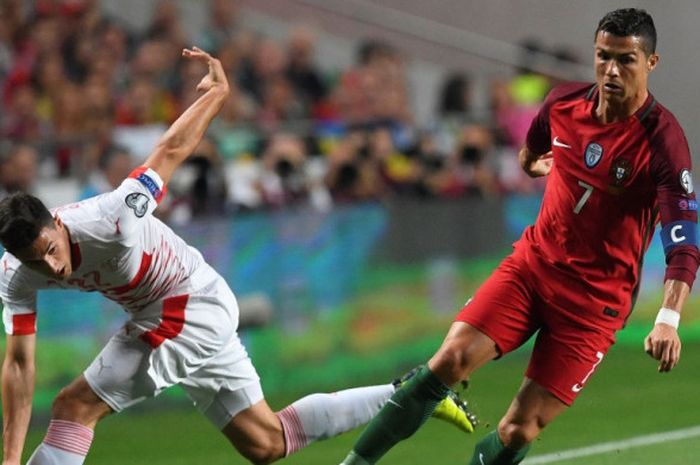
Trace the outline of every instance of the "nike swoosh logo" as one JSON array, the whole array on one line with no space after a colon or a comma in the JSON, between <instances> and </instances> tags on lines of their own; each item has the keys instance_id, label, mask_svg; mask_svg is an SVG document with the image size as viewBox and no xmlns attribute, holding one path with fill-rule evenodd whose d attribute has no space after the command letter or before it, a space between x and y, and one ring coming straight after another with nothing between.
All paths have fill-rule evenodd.
<instances>
[{"instance_id":1,"label":"nike swoosh logo","mask_svg":"<svg viewBox=\"0 0 700 465\"><path fill-rule=\"evenodd\" d=\"M577 383L571 388L573 392L577 393L581 391L583 388L584 387Z\"/></svg>"},{"instance_id":2,"label":"nike swoosh logo","mask_svg":"<svg viewBox=\"0 0 700 465\"><path fill-rule=\"evenodd\" d=\"M393 400L394 399L389 399L388 402L389 403L394 405L402 409L404 409L404 407L398 403Z\"/></svg>"},{"instance_id":3,"label":"nike swoosh logo","mask_svg":"<svg viewBox=\"0 0 700 465\"><path fill-rule=\"evenodd\" d=\"M481 465L485 465L483 453L479 453L479 458Z\"/></svg>"},{"instance_id":4,"label":"nike swoosh logo","mask_svg":"<svg viewBox=\"0 0 700 465\"><path fill-rule=\"evenodd\" d=\"M572 147L560 141L559 141L558 137L559 136L555 137L553 141L553 145L559 147L571 149Z\"/></svg>"}]
</instances>

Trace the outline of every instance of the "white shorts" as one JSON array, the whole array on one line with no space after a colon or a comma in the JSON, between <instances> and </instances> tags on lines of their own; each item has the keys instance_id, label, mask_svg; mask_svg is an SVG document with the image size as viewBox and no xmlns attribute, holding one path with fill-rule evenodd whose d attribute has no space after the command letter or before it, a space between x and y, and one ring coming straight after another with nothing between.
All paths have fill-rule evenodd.
<instances>
[{"instance_id":1,"label":"white shorts","mask_svg":"<svg viewBox=\"0 0 700 465\"><path fill-rule=\"evenodd\" d=\"M181 385L199 410L221 429L238 413L263 399L259 377L236 331L238 323L238 308L234 295L224 280L218 275L210 284L196 290L184 288L185 293L155 302L133 316L118 333L113 336L101 352L83 374L95 393L116 412L120 411L147 398L154 397L167 388L177 384Z\"/></svg>"}]
</instances>

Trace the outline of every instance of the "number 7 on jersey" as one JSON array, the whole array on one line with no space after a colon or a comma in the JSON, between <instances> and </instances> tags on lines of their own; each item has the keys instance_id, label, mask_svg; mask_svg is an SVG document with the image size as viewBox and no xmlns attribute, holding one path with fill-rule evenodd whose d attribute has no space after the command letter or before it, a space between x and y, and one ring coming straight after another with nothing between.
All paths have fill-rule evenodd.
<instances>
[{"instance_id":1,"label":"number 7 on jersey","mask_svg":"<svg viewBox=\"0 0 700 465\"><path fill-rule=\"evenodd\" d=\"M583 194L576 205L573 210L575 214L579 214L579 213L592 194L594 187L591 185L579 180L577 184L585 189Z\"/></svg>"}]
</instances>

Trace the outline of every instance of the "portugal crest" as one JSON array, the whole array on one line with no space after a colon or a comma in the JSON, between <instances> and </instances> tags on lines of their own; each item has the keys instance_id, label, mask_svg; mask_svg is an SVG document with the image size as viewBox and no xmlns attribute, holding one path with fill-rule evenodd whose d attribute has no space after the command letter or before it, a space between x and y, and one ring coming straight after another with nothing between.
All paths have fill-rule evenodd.
<instances>
[{"instance_id":1,"label":"portugal crest","mask_svg":"<svg viewBox=\"0 0 700 465\"><path fill-rule=\"evenodd\" d=\"M603 153L603 149L601 145L595 142L590 142L587 146L584 153L584 161L587 167L590 169L594 168L600 161L602 158Z\"/></svg>"},{"instance_id":2,"label":"portugal crest","mask_svg":"<svg viewBox=\"0 0 700 465\"><path fill-rule=\"evenodd\" d=\"M610 171L610 175L612 184L616 186L620 186L624 184L631 175L631 165L629 161L624 159L619 158L614 160L611 166Z\"/></svg>"}]
</instances>

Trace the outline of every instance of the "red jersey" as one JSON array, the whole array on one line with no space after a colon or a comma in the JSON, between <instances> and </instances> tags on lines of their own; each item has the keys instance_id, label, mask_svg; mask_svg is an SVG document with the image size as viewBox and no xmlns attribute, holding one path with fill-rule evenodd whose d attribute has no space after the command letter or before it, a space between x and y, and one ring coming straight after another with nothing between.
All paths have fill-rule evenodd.
<instances>
[{"instance_id":1,"label":"red jersey","mask_svg":"<svg viewBox=\"0 0 700 465\"><path fill-rule=\"evenodd\" d=\"M683 131L673 115L650 95L640 109L627 119L609 124L601 124L594 114L599 99L597 85L570 82L553 89L530 128L527 139L528 150L537 154L552 152L554 163L548 179L540 211L535 225L528 228L516 245L516 252L524 253L534 272L546 282L544 297L553 299L567 309L590 316L602 314L603 325L619 329L631 310L639 284L641 263L659 219L664 226L662 233L667 259L666 279L679 279L692 285L700 257L696 244L697 205L693 191L689 148Z\"/></svg>"}]
</instances>

